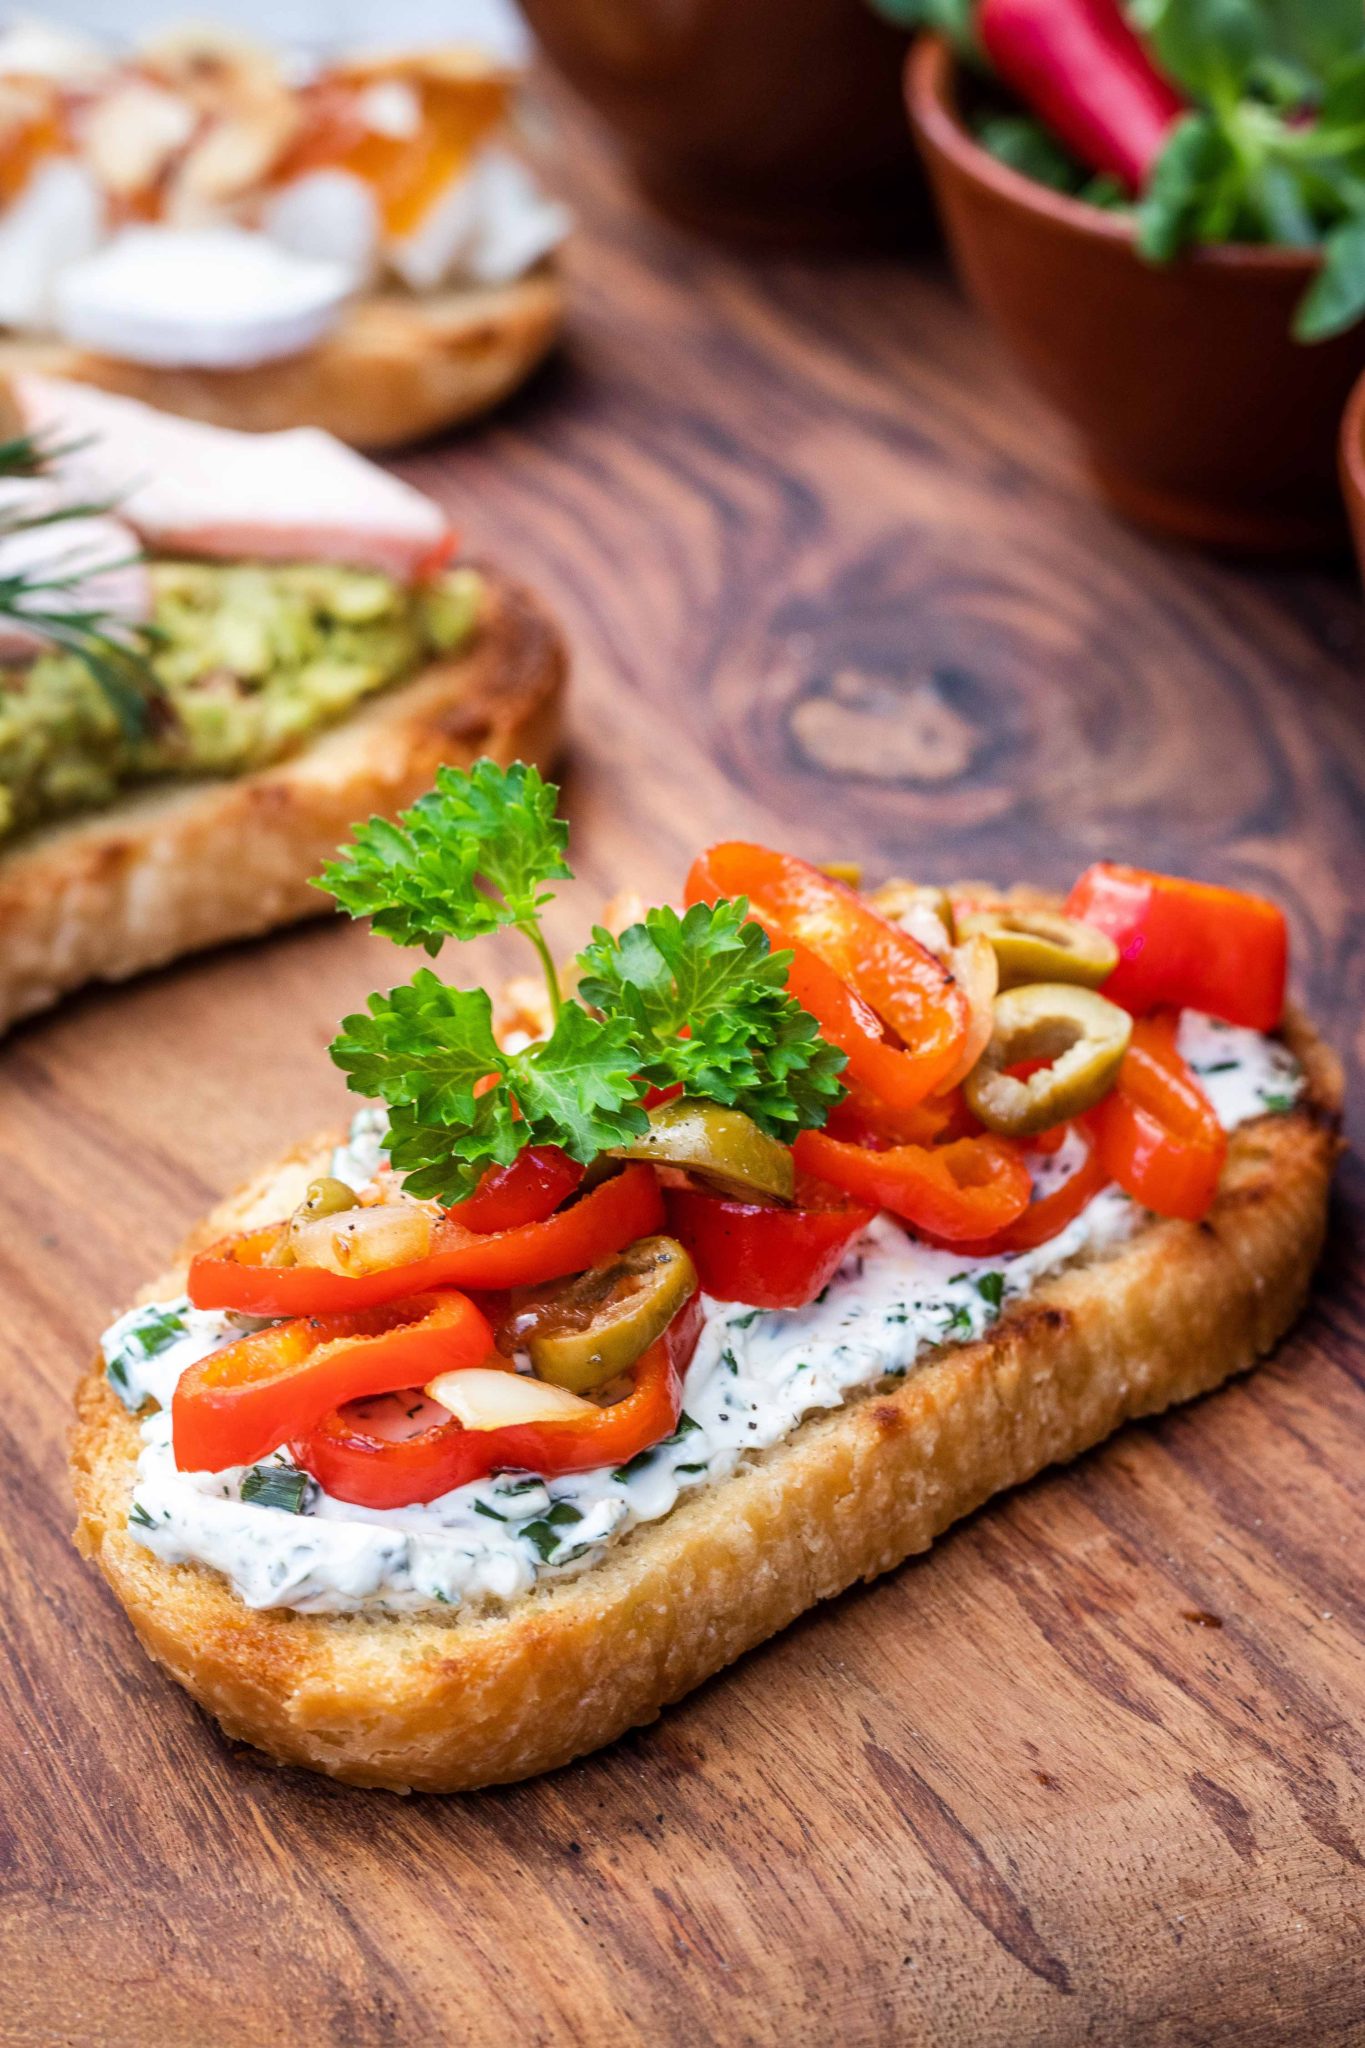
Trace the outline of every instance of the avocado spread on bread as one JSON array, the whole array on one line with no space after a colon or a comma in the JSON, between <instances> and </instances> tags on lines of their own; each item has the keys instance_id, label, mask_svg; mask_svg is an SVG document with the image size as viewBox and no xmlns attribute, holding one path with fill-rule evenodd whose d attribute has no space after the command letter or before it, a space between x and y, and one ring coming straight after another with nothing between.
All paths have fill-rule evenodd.
<instances>
[{"instance_id":1,"label":"avocado spread on bread","mask_svg":"<svg viewBox=\"0 0 1365 2048\"><path fill-rule=\"evenodd\" d=\"M150 564L153 598L150 665L161 693L141 734L127 732L85 661L55 649L25 667L0 670L0 843L46 820L106 806L126 785L171 776L230 776L259 768L281 758L371 694L413 676L426 662L456 650L471 637L478 619L480 583L476 572L461 568L414 590L378 573L325 564L263 565L164 560Z\"/></svg>"}]
</instances>

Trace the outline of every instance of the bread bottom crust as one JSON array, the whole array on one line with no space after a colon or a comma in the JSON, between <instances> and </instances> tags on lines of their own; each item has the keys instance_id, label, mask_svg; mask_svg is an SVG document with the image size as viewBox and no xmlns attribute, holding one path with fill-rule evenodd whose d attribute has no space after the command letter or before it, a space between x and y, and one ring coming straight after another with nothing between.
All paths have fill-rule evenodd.
<instances>
[{"instance_id":1,"label":"bread bottom crust","mask_svg":"<svg viewBox=\"0 0 1365 2048\"><path fill-rule=\"evenodd\" d=\"M1154 1220L1114 1253L1064 1271L1009 1308L984 1339L931 1354L902 1381L885 1382L803 1422L791 1437L718 1484L685 1496L664 1520L638 1527L579 1577L544 1584L503 1612L325 1616L246 1609L219 1575L198 1566L167 1566L127 1535L140 1428L111 1392L98 1363L80 1386L72 1458L81 1552L97 1563L153 1656L237 1737L272 1756L362 1786L449 1792L516 1780L559 1766L640 1724L821 1600L894 1567L996 1493L1092 1447L1123 1422L1207 1392L1269 1352L1302 1308L1322 1242L1341 1100L1340 1068L1303 1019L1293 1018L1286 1032L1310 1079L1300 1107L1234 1131L1217 1204L1202 1225ZM190 1244L286 1210L320 1162L317 1146L292 1156L212 1217ZM151 1293L182 1286L184 1263Z\"/></svg>"},{"instance_id":2,"label":"bread bottom crust","mask_svg":"<svg viewBox=\"0 0 1365 2048\"><path fill-rule=\"evenodd\" d=\"M285 760L236 778L155 784L100 811L32 831L0 856L0 1030L91 980L118 981L193 950L249 936L330 909L326 898L307 885L361 817L397 809L423 793L441 762L465 765L484 753L504 763L520 756L546 767L557 751L567 656L557 629L529 592L484 570L485 600L478 636L469 649L371 697Z\"/></svg>"},{"instance_id":3,"label":"bread bottom crust","mask_svg":"<svg viewBox=\"0 0 1365 2048\"><path fill-rule=\"evenodd\" d=\"M550 258L526 277L501 286L475 287L428 295L377 293L356 300L333 332L300 355L237 370L156 369L51 339L0 338L0 379L28 371L86 382L175 413L238 430L267 431L303 425L320 427L357 447L375 451L402 446L486 412L519 386L552 348L562 325L564 302L557 264Z\"/></svg>"}]
</instances>

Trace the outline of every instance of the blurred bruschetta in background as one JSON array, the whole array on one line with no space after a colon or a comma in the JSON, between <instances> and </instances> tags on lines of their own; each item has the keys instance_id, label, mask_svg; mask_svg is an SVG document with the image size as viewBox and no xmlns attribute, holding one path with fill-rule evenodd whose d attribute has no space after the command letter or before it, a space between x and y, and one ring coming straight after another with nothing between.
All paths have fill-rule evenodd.
<instances>
[{"instance_id":1,"label":"blurred bruschetta in background","mask_svg":"<svg viewBox=\"0 0 1365 2048\"><path fill-rule=\"evenodd\" d=\"M314 424L359 447L393 447L485 411L519 384L554 342L563 310L555 253L569 226L565 208L548 198L510 140L514 72L476 49L445 47L312 64L200 27L165 32L124 53L30 20L0 34L0 373L29 369L85 381L217 424L256 431Z\"/></svg>"},{"instance_id":2,"label":"blurred bruschetta in background","mask_svg":"<svg viewBox=\"0 0 1365 2048\"><path fill-rule=\"evenodd\" d=\"M398 809L429 783L438 765L484 756L546 760L555 748L566 656L556 630L528 593L491 570L458 561L456 536L442 507L315 428L253 436L157 413L135 401L37 376L12 383L18 429L0 455L0 737L0 1029L89 980L119 980L190 950L258 932L327 907L307 882L354 817Z\"/></svg>"}]
</instances>

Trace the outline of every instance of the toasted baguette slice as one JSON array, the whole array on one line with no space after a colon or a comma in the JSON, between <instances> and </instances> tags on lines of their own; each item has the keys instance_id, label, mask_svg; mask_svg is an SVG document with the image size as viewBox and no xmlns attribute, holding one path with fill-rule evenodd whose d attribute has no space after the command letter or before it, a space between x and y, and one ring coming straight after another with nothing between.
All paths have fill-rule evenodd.
<instances>
[{"instance_id":1,"label":"toasted baguette slice","mask_svg":"<svg viewBox=\"0 0 1365 2048\"><path fill-rule=\"evenodd\" d=\"M0 380L23 371L86 382L160 408L225 427L253 432L314 425L361 449L382 450L401 446L486 412L519 386L553 346L563 318L563 291L553 258L524 278L502 286L469 288L425 296L385 292L360 298L329 337L299 355L241 370L166 370L96 353L58 340L0 339Z\"/></svg>"},{"instance_id":2,"label":"toasted baguette slice","mask_svg":"<svg viewBox=\"0 0 1365 2048\"><path fill-rule=\"evenodd\" d=\"M1267 1353L1301 1309L1321 1243L1342 1091L1339 1066L1301 1018L1287 1032L1309 1075L1306 1097L1292 1113L1261 1119L1234 1132L1219 1200L1205 1223L1151 1222L1116 1252L1068 1269L1010 1308L983 1340L937 1351L902 1381L885 1381L802 1423L792 1436L718 1484L686 1495L663 1521L639 1526L579 1577L544 1584L503 1612L330 1616L246 1609L216 1572L161 1562L126 1532L140 1431L96 1366L80 1386L72 1457L80 1550L98 1563L152 1656L218 1717L229 1736L357 1785L449 1792L520 1779L562 1764L641 1723L822 1599L895 1566L998 1491L1088 1449L1124 1421L1207 1391ZM287 1212L326 1156L316 1147L286 1160L214 1215L192 1244ZM184 1261L147 1298L183 1288Z\"/></svg>"},{"instance_id":3,"label":"toasted baguette slice","mask_svg":"<svg viewBox=\"0 0 1365 2048\"><path fill-rule=\"evenodd\" d=\"M527 592L484 571L485 601L478 635L465 652L431 665L412 680L379 692L293 755L267 768L232 778L156 784L105 809L29 832L0 857L0 1030L90 980L121 980L188 951L255 934L329 908L327 899L307 885L359 817L398 809L428 788L440 763L466 764L481 755L548 763L557 748L567 657L557 629Z\"/></svg>"}]
</instances>

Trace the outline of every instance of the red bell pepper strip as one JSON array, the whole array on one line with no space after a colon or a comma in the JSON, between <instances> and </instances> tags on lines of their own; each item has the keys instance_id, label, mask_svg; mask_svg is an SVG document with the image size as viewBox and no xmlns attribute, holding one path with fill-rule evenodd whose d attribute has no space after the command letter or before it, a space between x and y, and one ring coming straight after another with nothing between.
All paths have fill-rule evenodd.
<instances>
[{"instance_id":1,"label":"red bell pepper strip","mask_svg":"<svg viewBox=\"0 0 1365 2048\"><path fill-rule=\"evenodd\" d=\"M902 1049L890 1042L877 1014L842 978L806 948L794 943L775 926L764 926L774 947L791 949L792 960L787 979L788 992L816 1019L823 1037L847 1054L846 1078L898 1113L913 1113L926 1099L924 1074Z\"/></svg>"},{"instance_id":2,"label":"red bell pepper strip","mask_svg":"<svg viewBox=\"0 0 1365 2048\"><path fill-rule=\"evenodd\" d=\"M1198 1221L1206 1214L1214 1199L1227 1151L1227 1137L1202 1089L1175 1047L1175 1016L1167 1012L1137 1022L1113 1091L1091 1112L1105 1173L1136 1200L1159 1215Z\"/></svg>"},{"instance_id":3,"label":"red bell pepper strip","mask_svg":"<svg viewBox=\"0 0 1365 2048\"><path fill-rule=\"evenodd\" d=\"M493 1334L483 1315L463 1294L453 1292L419 1296L361 1313L312 1317L281 1323L244 1337L186 1369L171 1400L174 1459L180 1470L211 1471L252 1463L313 1426L330 1411L351 1399L403 1389L444 1371L481 1364L493 1350Z\"/></svg>"},{"instance_id":4,"label":"red bell pepper strip","mask_svg":"<svg viewBox=\"0 0 1365 2048\"><path fill-rule=\"evenodd\" d=\"M906 1106L934 1092L952 1074L966 1037L969 1018L967 999L949 972L926 948L879 913L851 889L805 861L752 844L731 842L713 846L694 863L685 888L686 903L747 896L752 914L776 946L804 949L845 987L842 1001L825 977L814 976L805 956L794 962L788 986L817 1019L825 1035L847 1052L855 1076L880 1093L869 1048L877 1043L865 1019L868 1009L901 1039L898 1070L884 1058L879 1065L884 1075L899 1074L897 1099ZM847 1000L850 990L864 1008L860 1015ZM855 1055L866 1063L866 1072L854 1065Z\"/></svg>"},{"instance_id":5,"label":"red bell pepper strip","mask_svg":"<svg viewBox=\"0 0 1365 2048\"><path fill-rule=\"evenodd\" d=\"M931 1145L951 1136L966 1136L980 1129L959 1089L900 1111L845 1075L846 1096L831 1108L824 1127L830 1135L860 1145L878 1148L899 1144Z\"/></svg>"},{"instance_id":6,"label":"red bell pepper strip","mask_svg":"<svg viewBox=\"0 0 1365 2048\"><path fill-rule=\"evenodd\" d=\"M1022 1215L1031 1200L1032 1180L1020 1149L1008 1140L991 1135L960 1139L932 1149L908 1144L875 1151L846 1143L815 1130L800 1133L792 1149L799 1168L843 1189L855 1198L892 1212L937 1240L955 1244L990 1237Z\"/></svg>"},{"instance_id":7,"label":"red bell pepper strip","mask_svg":"<svg viewBox=\"0 0 1365 2048\"><path fill-rule=\"evenodd\" d=\"M584 1168L556 1146L526 1147L509 1166L494 1166L485 1173L473 1195L446 1211L449 1219L467 1229L481 1233L498 1232L545 1220L575 1192L584 1177Z\"/></svg>"},{"instance_id":8,"label":"red bell pepper strip","mask_svg":"<svg viewBox=\"0 0 1365 2048\"><path fill-rule=\"evenodd\" d=\"M673 1432L681 1411L681 1380L697 1343L702 1320L699 1294L692 1294L664 1333L633 1367L631 1392L622 1400L570 1421L520 1424L489 1431L469 1430L428 1403L436 1419L410 1436L398 1439L380 1432L354 1407L333 1412L307 1437L290 1445L292 1458L338 1500L370 1508L390 1508L428 1502L469 1481L499 1470L524 1469L550 1477L564 1472L619 1466Z\"/></svg>"},{"instance_id":9,"label":"red bell pepper strip","mask_svg":"<svg viewBox=\"0 0 1365 2048\"><path fill-rule=\"evenodd\" d=\"M1084 1119L1044 1134L1046 1145L1031 1140L1026 1149L1036 1153L1051 1153L1058 1149L1072 1130L1084 1146L1083 1159L1063 1183L1046 1196L1032 1201L1016 1220L991 1237L975 1241L944 1242L944 1247L971 1258L989 1258L1005 1252L1020 1252L1036 1248L1057 1236L1107 1183L1109 1177L1101 1158L1097 1137Z\"/></svg>"},{"instance_id":10,"label":"red bell pepper strip","mask_svg":"<svg viewBox=\"0 0 1365 2048\"><path fill-rule=\"evenodd\" d=\"M1159 1006L1191 1008L1264 1032L1275 1029L1283 1013L1289 943L1284 915L1272 902L1245 892L1102 862L1086 870L1071 891L1065 911L1105 933L1120 947L1120 963L1103 985L1104 995L1137 1015Z\"/></svg>"},{"instance_id":11,"label":"red bell pepper strip","mask_svg":"<svg viewBox=\"0 0 1365 2048\"><path fill-rule=\"evenodd\" d=\"M1173 125L1188 108L1184 97L1154 64L1115 0L983 0L977 15L978 40L1003 80L1088 169L1113 175L1132 196L1141 193Z\"/></svg>"},{"instance_id":12,"label":"red bell pepper strip","mask_svg":"<svg viewBox=\"0 0 1365 2048\"><path fill-rule=\"evenodd\" d=\"M571 1205L538 1222L498 1232L474 1233L445 1218L434 1227L431 1252L420 1260L362 1275L340 1275L315 1267L266 1264L288 1226L282 1222L226 1238L192 1260L188 1284L189 1297L198 1307L231 1309L253 1315L286 1317L363 1309L437 1288L492 1289L535 1284L580 1272L637 1239L662 1229L663 1204L652 1168L633 1164Z\"/></svg>"},{"instance_id":13,"label":"red bell pepper strip","mask_svg":"<svg viewBox=\"0 0 1365 2048\"><path fill-rule=\"evenodd\" d=\"M669 1187L665 1196L670 1228L693 1258L703 1290L717 1299L768 1309L804 1308L820 1294L836 1272L849 1240L872 1220L872 1208L852 1204L829 1187L798 1178L795 1205L783 1208L732 1200L690 1187Z\"/></svg>"}]
</instances>

